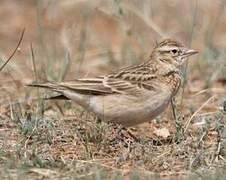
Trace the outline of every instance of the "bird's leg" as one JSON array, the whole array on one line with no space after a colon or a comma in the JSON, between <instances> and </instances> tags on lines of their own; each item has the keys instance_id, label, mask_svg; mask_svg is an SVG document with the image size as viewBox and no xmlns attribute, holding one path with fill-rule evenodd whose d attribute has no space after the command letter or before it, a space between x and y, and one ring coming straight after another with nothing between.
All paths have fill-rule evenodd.
<instances>
[{"instance_id":1,"label":"bird's leg","mask_svg":"<svg viewBox=\"0 0 226 180\"><path fill-rule=\"evenodd\" d=\"M114 123L110 123L110 125L113 129L114 133L113 132L114 135L112 140L110 141L113 143L115 143L119 141L124 141L123 138L122 133L122 129L123 129L121 125Z\"/></svg>"},{"instance_id":2,"label":"bird's leg","mask_svg":"<svg viewBox=\"0 0 226 180\"><path fill-rule=\"evenodd\" d=\"M182 118L183 118L181 114L180 114L178 110L178 106L177 106L175 98L173 97L171 100L171 104L173 116L175 121L176 130L176 134L175 137L177 142L180 142L183 138L184 133L183 132Z\"/></svg>"},{"instance_id":3,"label":"bird's leg","mask_svg":"<svg viewBox=\"0 0 226 180\"><path fill-rule=\"evenodd\" d=\"M136 142L140 140L136 137L136 136L132 134L130 130L124 127L123 126L122 130L126 131L129 136L135 141L136 141Z\"/></svg>"},{"instance_id":4,"label":"bird's leg","mask_svg":"<svg viewBox=\"0 0 226 180\"><path fill-rule=\"evenodd\" d=\"M113 128L114 126L116 130L116 137L117 135L119 139L123 140L124 138L128 139L128 134L129 136L129 137L133 139L134 141L138 141L138 138L129 131L129 129L121 125L117 124L113 124Z\"/></svg>"}]
</instances>

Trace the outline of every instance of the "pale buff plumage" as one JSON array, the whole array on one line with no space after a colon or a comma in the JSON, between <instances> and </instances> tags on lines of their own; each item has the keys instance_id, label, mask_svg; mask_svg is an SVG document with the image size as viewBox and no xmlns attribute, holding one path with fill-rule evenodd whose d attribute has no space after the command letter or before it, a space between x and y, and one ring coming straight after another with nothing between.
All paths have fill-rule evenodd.
<instances>
[{"instance_id":1,"label":"pale buff plumage","mask_svg":"<svg viewBox=\"0 0 226 180\"><path fill-rule=\"evenodd\" d=\"M154 48L149 60L139 65L126 67L112 74L94 78L86 78L63 82L32 83L28 86L47 88L59 93L59 97L62 97L66 99L70 99L86 109L87 110L95 113L97 117L104 121L118 123L127 126L131 126L148 121L154 118L164 111L168 105L171 99L177 92L180 86L181 80L181 65L186 61L187 57L197 53L197 51L184 47L182 44L173 40L167 39L158 44Z\"/></svg>"}]
</instances>

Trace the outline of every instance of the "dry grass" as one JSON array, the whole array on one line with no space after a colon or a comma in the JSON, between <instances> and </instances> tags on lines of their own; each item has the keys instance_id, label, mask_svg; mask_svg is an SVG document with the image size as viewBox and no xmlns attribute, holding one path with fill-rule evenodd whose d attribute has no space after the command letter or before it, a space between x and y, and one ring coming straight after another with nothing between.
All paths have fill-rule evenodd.
<instances>
[{"instance_id":1,"label":"dry grass","mask_svg":"<svg viewBox=\"0 0 226 180\"><path fill-rule=\"evenodd\" d=\"M1 73L0 140L0 177L7 179L29 178L38 179L60 178L69 179L79 178L90 179L148 179L170 178L213 179L226 179L225 167L226 159L226 113L223 105L226 101L226 58L225 54L226 44L225 20L226 14L224 10L225 1L202 0L186 1L160 1L136 0L88 1L31 1L25 0L19 1L1 1L0 14L2 20L0 31L0 59L2 63L6 60L18 40L19 33L25 26L26 32L22 44L17 53ZM44 91L23 87L28 82L35 80L54 80L59 81L77 77L92 76L107 73L121 66L139 62L147 58L155 41L166 36L175 38L201 51L199 56L193 58L185 68L185 86L174 100L173 113L170 107L166 112L151 122L126 130L116 125L97 122L96 118L71 102L55 101L42 101ZM133 138L132 133L138 138Z\"/></svg>"}]
</instances>

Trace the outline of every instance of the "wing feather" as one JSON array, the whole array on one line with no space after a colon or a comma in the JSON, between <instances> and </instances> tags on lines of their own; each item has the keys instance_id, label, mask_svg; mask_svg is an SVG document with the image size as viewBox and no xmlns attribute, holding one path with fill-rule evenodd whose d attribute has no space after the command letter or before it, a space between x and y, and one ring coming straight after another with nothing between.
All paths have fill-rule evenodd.
<instances>
[{"instance_id":1,"label":"wing feather","mask_svg":"<svg viewBox=\"0 0 226 180\"><path fill-rule=\"evenodd\" d=\"M134 95L137 95L143 92L142 89L146 89L151 90L151 88L148 84L152 78L156 78L155 71L151 66L147 64L143 64L138 66L131 66L123 69L115 73L111 74L107 76L102 76L95 78L85 78L73 80L65 82L51 82L40 84L38 83L34 84L30 84L30 86L34 86L39 87L48 88L58 92L62 92L68 90L86 94L105 95L114 93Z\"/></svg>"}]
</instances>

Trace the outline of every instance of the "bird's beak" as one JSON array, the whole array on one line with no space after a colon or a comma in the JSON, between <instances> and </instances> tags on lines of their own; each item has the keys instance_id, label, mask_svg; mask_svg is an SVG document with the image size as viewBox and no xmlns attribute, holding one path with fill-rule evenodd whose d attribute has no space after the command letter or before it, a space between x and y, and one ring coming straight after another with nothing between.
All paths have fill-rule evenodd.
<instances>
[{"instance_id":1,"label":"bird's beak","mask_svg":"<svg viewBox=\"0 0 226 180\"><path fill-rule=\"evenodd\" d=\"M187 56L187 57L198 53L198 51L196 50L191 49L187 49L185 52L185 56Z\"/></svg>"}]
</instances>

